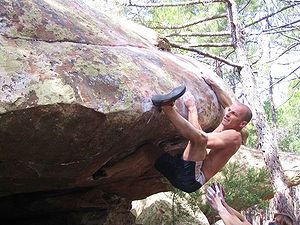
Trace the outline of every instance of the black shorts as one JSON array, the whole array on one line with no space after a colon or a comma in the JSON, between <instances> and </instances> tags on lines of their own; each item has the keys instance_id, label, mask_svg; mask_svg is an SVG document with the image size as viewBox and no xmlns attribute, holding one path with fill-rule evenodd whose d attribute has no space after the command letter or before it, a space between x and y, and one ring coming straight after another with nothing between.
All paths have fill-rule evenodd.
<instances>
[{"instance_id":1,"label":"black shorts","mask_svg":"<svg viewBox=\"0 0 300 225\"><path fill-rule=\"evenodd\" d=\"M186 161L182 159L182 155L172 156L167 153L163 153L158 159L155 163L155 168L166 177L173 186L185 192L189 193L194 192L203 186L198 182L195 179L195 162L193 161Z\"/></svg>"}]
</instances>

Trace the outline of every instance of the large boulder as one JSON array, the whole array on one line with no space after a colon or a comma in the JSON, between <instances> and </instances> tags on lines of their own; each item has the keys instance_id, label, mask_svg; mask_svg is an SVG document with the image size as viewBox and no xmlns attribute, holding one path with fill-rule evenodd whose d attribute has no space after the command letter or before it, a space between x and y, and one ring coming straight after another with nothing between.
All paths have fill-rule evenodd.
<instances>
[{"instance_id":1,"label":"large boulder","mask_svg":"<svg viewBox=\"0 0 300 225\"><path fill-rule=\"evenodd\" d=\"M152 166L158 150L173 151L182 151L186 142L162 113L151 104L151 96L158 93L164 93L181 84L185 84L190 92L195 96L201 125L207 131L215 128L222 117L223 109L218 102L215 94L201 77L208 76L219 82L217 76L203 64L191 58L162 51L157 48L158 38L155 32L127 21L111 18L87 6L80 1L49 0L1 0L0 9L0 157L0 217L6 218L64 210L76 210L84 208L98 208L105 210L123 199L130 204L131 200L140 199L161 191L167 191L167 186L160 180L161 176ZM179 100L176 105L181 115L188 117L183 101Z\"/></svg>"}]
</instances>

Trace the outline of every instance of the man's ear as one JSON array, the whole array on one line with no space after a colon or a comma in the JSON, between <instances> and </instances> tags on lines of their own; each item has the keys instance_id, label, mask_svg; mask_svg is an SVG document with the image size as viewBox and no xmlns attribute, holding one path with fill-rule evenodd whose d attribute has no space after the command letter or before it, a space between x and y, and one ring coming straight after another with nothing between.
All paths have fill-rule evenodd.
<instances>
[{"instance_id":1,"label":"man's ear","mask_svg":"<svg viewBox=\"0 0 300 225\"><path fill-rule=\"evenodd\" d=\"M248 131L246 129L242 129L241 131L242 139L242 144L245 145L246 145L247 141L247 139L249 135Z\"/></svg>"},{"instance_id":2,"label":"man's ear","mask_svg":"<svg viewBox=\"0 0 300 225\"><path fill-rule=\"evenodd\" d=\"M248 124L246 123L248 122L244 121L240 123L240 127L243 128Z\"/></svg>"}]
</instances>

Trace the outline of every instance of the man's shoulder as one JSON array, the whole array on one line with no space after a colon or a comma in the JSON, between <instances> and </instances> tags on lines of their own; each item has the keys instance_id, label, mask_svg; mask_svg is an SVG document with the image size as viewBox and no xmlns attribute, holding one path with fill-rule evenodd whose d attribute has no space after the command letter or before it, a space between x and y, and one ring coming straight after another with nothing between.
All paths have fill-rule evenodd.
<instances>
[{"instance_id":1,"label":"man's shoulder","mask_svg":"<svg viewBox=\"0 0 300 225\"><path fill-rule=\"evenodd\" d=\"M225 135L227 139L228 138L230 141L235 142L232 144L241 145L242 141L242 137L241 132L237 131L233 129L230 129L226 130L220 132Z\"/></svg>"},{"instance_id":2,"label":"man's shoulder","mask_svg":"<svg viewBox=\"0 0 300 225\"><path fill-rule=\"evenodd\" d=\"M240 136L241 136L241 132L237 131L233 129L228 129L226 130L220 131L220 133L229 134Z\"/></svg>"}]
</instances>

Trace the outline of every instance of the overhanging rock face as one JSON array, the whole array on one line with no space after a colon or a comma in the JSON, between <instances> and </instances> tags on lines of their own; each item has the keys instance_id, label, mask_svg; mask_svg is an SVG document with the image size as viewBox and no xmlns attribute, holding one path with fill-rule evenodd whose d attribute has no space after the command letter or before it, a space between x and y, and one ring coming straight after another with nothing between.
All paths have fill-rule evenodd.
<instances>
[{"instance_id":1,"label":"overhanging rock face","mask_svg":"<svg viewBox=\"0 0 300 225\"><path fill-rule=\"evenodd\" d=\"M214 93L201 77L205 75L217 80L216 75L203 65L193 59L156 49L156 34L150 30L125 21L120 22L86 6L82 2L51 0L21 1L1 0L0 11L0 148L0 195L3 199L18 194L41 192L56 192L56 206L59 206L58 195L65 197L64 193L76 193L77 198L73 197L74 204L65 208L83 207L82 199L93 199L93 194L99 200L88 204L104 208L108 206L100 200L103 193L113 194L130 200L144 198L151 194L166 190L166 185L160 181L161 176L152 166L156 149L162 148L167 151L181 150L186 142L176 131L163 114L153 107L150 99L153 94L164 93L181 84L185 84L196 98L200 120L204 129L210 130L216 127L219 122L223 112ZM186 117L186 112L183 101L179 100L176 105L180 113Z\"/></svg>"}]
</instances>

